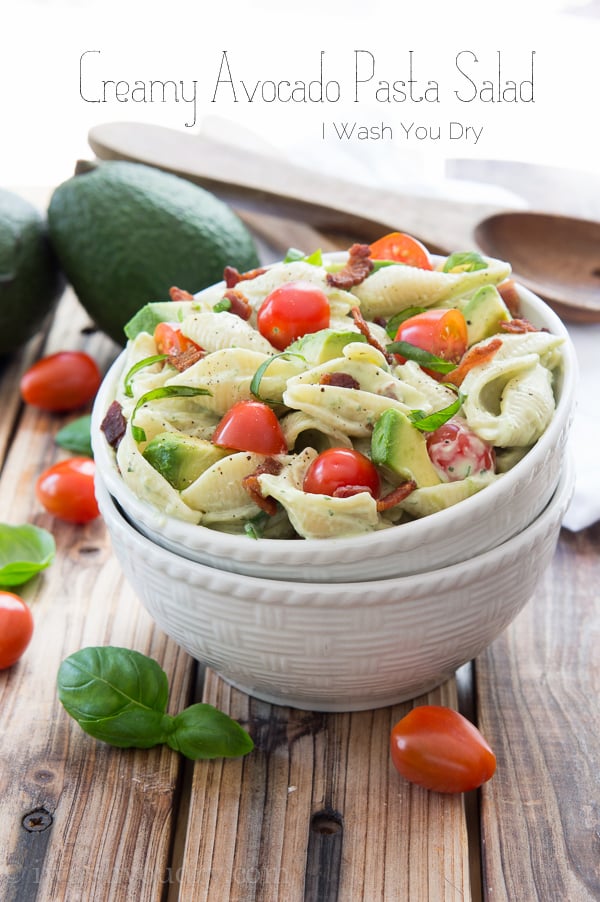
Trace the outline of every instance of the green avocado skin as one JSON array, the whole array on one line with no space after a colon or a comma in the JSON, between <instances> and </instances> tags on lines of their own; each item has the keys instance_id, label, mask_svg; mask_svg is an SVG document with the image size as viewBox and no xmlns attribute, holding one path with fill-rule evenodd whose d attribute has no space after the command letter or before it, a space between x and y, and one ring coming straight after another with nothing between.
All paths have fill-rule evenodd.
<instances>
[{"instance_id":1,"label":"green avocado skin","mask_svg":"<svg viewBox=\"0 0 600 902\"><path fill-rule=\"evenodd\" d=\"M224 267L230 265L242 271L255 268L259 262L253 238L242 222L226 204L200 187L179 177L145 165L119 161L107 161L93 165L59 185L52 196L48 211L50 237L61 264L82 305L98 326L120 344L125 343L124 326L146 303L169 299L169 290L173 285L193 293L222 280Z\"/></svg>"},{"instance_id":2,"label":"green avocado skin","mask_svg":"<svg viewBox=\"0 0 600 902\"><path fill-rule=\"evenodd\" d=\"M0 355L6 355L18 349L40 328L46 315L50 312L64 289L65 280L48 237L46 220L31 203L12 192L0 188Z\"/></svg>"}]
</instances>

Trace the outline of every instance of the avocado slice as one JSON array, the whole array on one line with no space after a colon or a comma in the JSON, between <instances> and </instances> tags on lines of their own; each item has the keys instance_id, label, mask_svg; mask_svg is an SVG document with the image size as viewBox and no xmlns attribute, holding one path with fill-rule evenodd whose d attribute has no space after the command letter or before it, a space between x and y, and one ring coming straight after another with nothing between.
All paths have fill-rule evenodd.
<instances>
[{"instance_id":1,"label":"avocado slice","mask_svg":"<svg viewBox=\"0 0 600 902\"><path fill-rule=\"evenodd\" d=\"M153 336L156 326L161 322L176 322L181 320L184 314L191 310L190 301L159 301L148 303L135 313L133 317L128 321L124 327L125 336L129 339L134 339L140 332L146 332Z\"/></svg>"},{"instance_id":2,"label":"avocado slice","mask_svg":"<svg viewBox=\"0 0 600 902\"><path fill-rule=\"evenodd\" d=\"M309 333L294 341L286 350L303 356L308 364L316 366L333 359L341 357L343 349L346 345L352 342L366 342L366 338L362 333L350 331L338 331L327 328L313 333Z\"/></svg>"},{"instance_id":3,"label":"avocado slice","mask_svg":"<svg viewBox=\"0 0 600 902\"><path fill-rule=\"evenodd\" d=\"M493 335L500 331L500 323L511 319L510 313L500 294L495 286L487 285L478 289L462 310L467 324L468 342L469 346Z\"/></svg>"},{"instance_id":4,"label":"avocado slice","mask_svg":"<svg viewBox=\"0 0 600 902\"><path fill-rule=\"evenodd\" d=\"M388 408L380 417L374 427L371 440L371 456L374 463L382 467L391 482L414 480L419 488L441 484L441 480L430 459L427 451L426 440L420 431L416 429L405 414L395 408Z\"/></svg>"},{"instance_id":5,"label":"avocado slice","mask_svg":"<svg viewBox=\"0 0 600 902\"><path fill-rule=\"evenodd\" d=\"M165 432L157 435L149 442L143 452L144 457L177 491L181 491L189 486L206 470L215 463L230 454L230 450L219 448L209 441L177 433Z\"/></svg>"}]
</instances>

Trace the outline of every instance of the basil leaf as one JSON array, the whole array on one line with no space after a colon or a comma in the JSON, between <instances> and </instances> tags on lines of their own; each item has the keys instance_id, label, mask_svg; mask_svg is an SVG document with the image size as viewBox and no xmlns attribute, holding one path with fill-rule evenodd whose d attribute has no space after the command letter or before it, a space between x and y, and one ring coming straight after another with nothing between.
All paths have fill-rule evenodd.
<instances>
[{"instance_id":1,"label":"basil leaf","mask_svg":"<svg viewBox=\"0 0 600 902\"><path fill-rule=\"evenodd\" d=\"M55 437L56 444L76 454L93 457L93 453L91 445L91 415L84 415L68 424L59 430Z\"/></svg>"},{"instance_id":2,"label":"basil leaf","mask_svg":"<svg viewBox=\"0 0 600 902\"><path fill-rule=\"evenodd\" d=\"M261 381L267 369L273 361L279 358L292 357L296 357L304 361L303 355L292 352L285 351L268 358L262 363L256 371L250 383L250 392L256 399L264 403L271 404L280 404L280 402L261 398L259 391Z\"/></svg>"},{"instance_id":3,"label":"basil leaf","mask_svg":"<svg viewBox=\"0 0 600 902\"><path fill-rule=\"evenodd\" d=\"M386 345L386 350L391 353L397 353L409 360L413 361L424 367L443 374L448 373L456 369L456 364L452 363L434 355L408 342L402 341L396 341Z\"/></svg>"},{"instance_id":4,"label":"basil leaf","mask_svg":"<svg viewBox=\"0 0 600 902\"><path fill-rule=\"evenodd\" d=\"M83 648L63 661L58 672L58 696L65 709L89 735L118 747L150 748L166 740L168 683L166 675L158 663L138 652L123 648L107 646Z\"/></svg>"},{"instance_id":5,"label":"basil leaf","mask_svg":"<svg viewBox=\"0 0 600 902\"><path fill-rule=\"evenodd\" d=\"M127 373L124 379L124 392L129 397L133 397L133 390L131 384L133 376L142 369L154 364L162 361L168 358L168 354L159 354L157 355L152 355L139 361L132 366Z\"/></svg>"},{"instance_id":6,"label":"basil leaf","mask_svg":"<svg viewBox=\"0 0 600 902\"><path fill-rule=\"evenodd\" d=\"M475 252L461 252L451 254L446 260L442 271L446 273L453 273L472 272L487 268L488 264L480 254Z\"/></svg>"},{"instance_id":7,"label":"basil leaf","mask_svg":"<svg viewBox=\"0 0 600 902\"><path fill-rule=\"evenodd\" d=\"M140 427L136 427L133 422L136 414L140 407L152 400L177 397L190 397L202 395L211 395L211 392L206 389L187 386L171 385L173 386L163 386L149 391L142 395L138 400L131 415L132 431L133 438L137 442L144 442L146 439L146 432Z\"/></svg>"},{"instance_id":8,"label":"basil leaf","mask_svg":"<svg viewBox=\"0 0 600 902\"><path fill-rule=\"evenodd\" d=\"M400 324L411 317L419 314L425 312L427 308L416 306L411 306L401 311L390 318L386 325L386 331L390 338L394 339Z\"/></svg>"},{"instance_id":9,"label":"basil leaf","mask_svg":"<svg viewBox=\"0 0 600 902\"><path fill-rule=\"evenodd\" d=\"M17 586L26 582L39 572L49 566L54 558L56 549L54 538L51 533L44 529L30 524L16 526L0 523L0 586Z\"/></svg>"},{"instance_id":10,"label":"basil leaf","mask_svg":"<svg viewBox=\"0 0 600 902\"><path fill-rule=\"evenodd\" d=\"M409 414L409 418L415 427L421 431L426 432L432 432L452 418L460 409L467 396L459 392L456 400L446 407L432 414L427 415L421 410L414 410Z\"/></svg>"},{"instance_id":11,"label":"basil leaf","mask_svg":"<svg viewBox=\"0 0 600 902\"><path fill-rule=\"evenodd\" d=\"M231 310L232 304L229 298L224 297L214 305L212 309L213 312L227 312Z\"/></svg>"},{"instance_id":12,"label":"basil leaf","mask_svg":"<svg viewBox=\"0 0 600 902\"><path fill-rule=\"evenodd\" d=\"M174 717L173 730L167 737L167 745L193 760L223 757L235 757L247 754L253 749L254 743L246 731L234 720L211 705L204 703L198 703L188 707Z\"/></svg>"}]
</instances>

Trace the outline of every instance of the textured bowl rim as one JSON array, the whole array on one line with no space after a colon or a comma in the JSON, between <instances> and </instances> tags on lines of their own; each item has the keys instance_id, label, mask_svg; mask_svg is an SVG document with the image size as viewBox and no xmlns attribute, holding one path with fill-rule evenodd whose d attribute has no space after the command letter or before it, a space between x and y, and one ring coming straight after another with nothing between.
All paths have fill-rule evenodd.
<instances>
[{"instance_id":1,"label":"textured bowl rim","mask_svg":"<svg viewBox=\"0 0 600 902\"><path fill-rule=\"evenodd\" d=\"M471 521L481 514L494 510L496 503L508 494L526 470L533 471L544 459L548 450L558 442L565 423L572 419L578 371L574 348L565 325L549 306L524 286L517 285L527 318L535 323L541 317L545 328L565 339L562 346L563 362L558 401L554 415L545 432L522 460L483 490L450 507L415 520L385 529L362 534L321 539L275 539L261 538L243 542L238 535L221 532L199 524L190 524L167 515L138 497L126 484L119 473L114 453L100 432L100 424L110 403L114 398L114 390L124 365L125 351L120 354L109 369L97 394L92 413L92 446L98 470L109 491L133 519L158 533L169 531L169 540L191 551L200 551L207 556L230 558L235 549L235 560L240 564L257 561L257 548L287 562L310 565L316 559L340 560L338 555L359 550L370 558L381 558L395 548L408 551L422 544L433 529L453 531L461 517ZM266 568L277 565L274 560L263 564ZM341 255L323 255L329 259Z\"/></svg>"}]
</instances>

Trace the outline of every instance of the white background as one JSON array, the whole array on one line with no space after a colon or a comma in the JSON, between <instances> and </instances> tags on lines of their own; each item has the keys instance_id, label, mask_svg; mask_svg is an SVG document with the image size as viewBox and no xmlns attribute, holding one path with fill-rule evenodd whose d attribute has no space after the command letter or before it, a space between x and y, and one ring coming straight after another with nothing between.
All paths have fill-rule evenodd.
<instances>
[{"instance_id":1,"label":"white background","mask_svg":"<svg viewBox=\"0 0 600 902\"><path fill-rule=\"evenodd\" d=\"M132 0L21 0L2 16L0 64L0 186L53 185L70 176L76 159L91 155L85 136L93 124L116 120L148 121L184 130L191 111L186 103L107 102L91 103L81 99L79 61L84 51L101 51L86 56L84 92L97 97L102 80L129 81L159 79L198 83L197 132L205 117L219 117L258 134L262 140L319 169L335 166L343 153L361 176L392 168L409 179L426 180L429 174L439 174L447 157L500 158L546 163L586 171L600 171L597 119L600 85L600 23L597 0L504 0L501 4L479 0L388 2L362 0L306 0L292 6L273 0L228 0L224 2ZM325 49L329 76L341 82L345 98L338 104L232 103L222 89L216 103L211 102L223 49L227 50L235 80L309 80L318 76L319 52ZM506 78L527 78L530 50L536 50L535 103L459 103L452 92L460 83L453 62L458 51L472 49L480 61L473 71L483 78L494 78L497 50L503 51ZM440 82L440 104L376 103L373 99L375 80L406 79L408 51L413 49L418 79ZM478 146L462 141L408 142L400 135L400 121L447 126L452 119L484 128ZM393 142L342 142L331 136L322 141L322 121L394 125ZM353 54L356 49L370 49L377 61L376 76L356 104L352 96Z\"/></svg>"}]
</instances>

